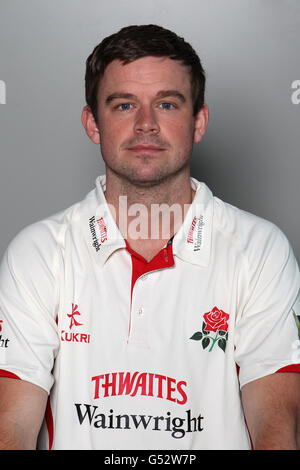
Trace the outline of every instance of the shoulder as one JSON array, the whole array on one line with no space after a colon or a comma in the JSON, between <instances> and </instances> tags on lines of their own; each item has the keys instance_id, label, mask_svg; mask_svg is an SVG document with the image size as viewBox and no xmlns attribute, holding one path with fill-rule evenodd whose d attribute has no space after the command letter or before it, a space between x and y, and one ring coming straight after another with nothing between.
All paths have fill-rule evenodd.
<instances>
[{"instance_id":1,"label":"shoulder","mask_svg":"<svg viewBox=\"0 0 300 470\"><path fill-rule=\"evenodd\" d=\"M290 246L289 242L286 236L278 226L272 222L268 220L234 206L225 202L214 196L214 226L217 233L221 236L225 237L240 250L249 254L257 255L258 252L264 252L267 248L275 245L282 249L289 250Z\"/></svg>"},{"instance_id":2,"label":"shoulder","mask_svg":"<svg viewBox=\"0 0 300 470\"><path fill-rule=\"evenodd\" d=\"M222 246L233 250L238 258L241 262L249 283L255 283L257 279L272 279L276 277L281 278L281 284L285 279L290 288L294 286L295 291L299 291L299 267L292 247L287 237L284 233L277 225L272 222L224 202L214 197L214 231L215 241L221 240Z\"/></svg>"},{"instance_id":3,"label":"shoulder","mask_svg":"<svg viewBox=\"0 0 300 470\"><path fill-rule=\"evenodd\" d=\"M77 227L83 214L95 206L95 190L92 190L84 199L61 211L39 221L33 223L20 230L14 237L9 244L2 259L0 270L0 274L3 275L8 271L17 275L19 272L30 276L31 272L36 277L40 272L47 273L51 276L55 276L62 257L65 244L66 233L73 227Z\"/></svg>"},{"instance_id":4,"label":"shoulder","mask_svg":"<svg viewBox=\"0 0 300 470\"><path fill-rule=\"evenodd\" d=\"M16 234L9 244L6 253L8 261L17 259L22 261L25 265L30 259L32 264L36 258L47 260L51 259L57 250L63 237L64 231L66 230L68 223L68 215L70 208L61 212L39 221L33 223L20 230L19 234Z\"/></svg>"},{"instance_id":5,"label":"shoulder","mask_svg":"<svg viewBox=\"0 0 300 470\"><path fill-rule=\"evenodd\" d=\"M34 253L38 257L43 257L46 259L51 259L55 253L64 247L66 232L79 223L85 212L91 209L95 204L94 189L82 200L63 210L50 216L29 225L19 231L10 242L6 251L7 255L23 259L25 263Z\"/></svg>"},{"instance_id":6,"label":"shoulder","mask_svg":"<svg viewBox=\"0 0 300 470\"><path fill-rule=\"evenodd\" d=\"M29 310L34 310L35 306L54 316L59 294L59 282L64 263L65 240L66 234L74 225L78 226L82 211L91 206L91 202L87 196L84 200L56 214L29 225L21 230L12 240L8 246L2 258L0 266L0 297L2 309L13 310L16 304L22 304L24 309L25 302L30 305Z\"/></svg>"}]
</instances>

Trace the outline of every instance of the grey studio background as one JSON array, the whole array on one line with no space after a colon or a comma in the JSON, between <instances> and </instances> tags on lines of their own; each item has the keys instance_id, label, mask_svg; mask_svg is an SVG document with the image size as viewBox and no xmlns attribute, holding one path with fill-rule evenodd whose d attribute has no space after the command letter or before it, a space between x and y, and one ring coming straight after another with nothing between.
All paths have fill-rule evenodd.
<instances>
[{"instance_id":1,"label":"grey studio background","mask_svg":"<svg viewBox=\"0 0 300 470\"><path fill-rule=\"evenodd\" d=\"M300 1L294 0L68 0L0 0L0 206L1 222L0 257L9 242L23 227L68 207L84 197L93 187L96 176L105 172L98 148L87 137L80 121L81 110L84 105L84 84L85 60L97 43L104 37L129 24L157 23L173 30L190 41L199 54L207 74L207 89L206 98L210 111L210 121L206 137L193 151L192 175L206 183L218 197L232 204L272 221L286 233L300 261L300 194L299 187L300 161L299 157L300 127Z\"/></svg>"}]
</instances>

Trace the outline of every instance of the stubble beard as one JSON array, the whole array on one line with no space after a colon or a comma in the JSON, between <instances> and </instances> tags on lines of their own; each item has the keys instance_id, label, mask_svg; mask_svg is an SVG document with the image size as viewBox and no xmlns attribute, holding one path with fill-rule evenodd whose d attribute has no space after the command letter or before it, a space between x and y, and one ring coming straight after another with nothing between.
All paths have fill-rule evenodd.
<instances>
[{"instance_id":1,"label":"stubble beard","mask_svg":"<svg viewBox=\"0 0 300 470\"><path fill-rule=\"evenodd\" d=\"M185 172L189 169L192 150L192 145L191 148L175 159L173 165L168 164L168 162L164 163L164 154L160 157L162 161L160 165L156 165L151 169L148 168L153 164L153 157L141 154L137 157L139 160L134 166L121 161L106 159L103 153L102 154L107 169L126 185L131 185L138 188L149 188L166 184L172 179L177 177L180 173Z\"/></svg>"}]
</instances>

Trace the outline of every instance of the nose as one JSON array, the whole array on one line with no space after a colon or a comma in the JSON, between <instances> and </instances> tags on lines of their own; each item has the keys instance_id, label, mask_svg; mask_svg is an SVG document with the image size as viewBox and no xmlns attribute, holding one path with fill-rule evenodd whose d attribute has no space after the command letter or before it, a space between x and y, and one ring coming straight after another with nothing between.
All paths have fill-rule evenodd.
<instances>
[{"instance_id":1,"label":"nose","mask_svg":"<svg viewBox=\"0 0 300 470\"><path fill-rule=\"evenodd\" d=\"M151 133L158 134L160 131L159 123L158 122L154 110L149 107L141 107L138 111L136 116L135 127L135 132L139 134L147 133Z\"/></svg>"}]
</instances>

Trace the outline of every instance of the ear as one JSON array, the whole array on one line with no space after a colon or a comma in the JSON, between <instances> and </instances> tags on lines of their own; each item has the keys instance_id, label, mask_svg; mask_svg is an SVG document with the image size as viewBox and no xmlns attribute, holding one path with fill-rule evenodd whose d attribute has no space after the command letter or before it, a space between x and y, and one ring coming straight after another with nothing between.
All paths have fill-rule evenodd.
<instances>
[{"instance_id":1,"label":"ear","mask_svg":"<svg viewBox=\"0 0 300 470\"><path fill-rule=\"evenodd\" d=\"M209 113L208 106L204 103L202 107L200 110L197 114L195 118L194 129L194 143L196 143L200 142L206 131L208 123L209 117Z\"/></svg>"},{"instance_id":2,"label":"ear","mask_svg":"<svg viewBox=\"0 0 300 470\"><path fill-rule=\"evenodd\" d=\"M81 120L83 127L84 127L87 134L92 141L92 142L96 144L100 144L100 134L99 129L91 110L89 106L85 106L82 111Z\"/></svg>"}]
</instances>

